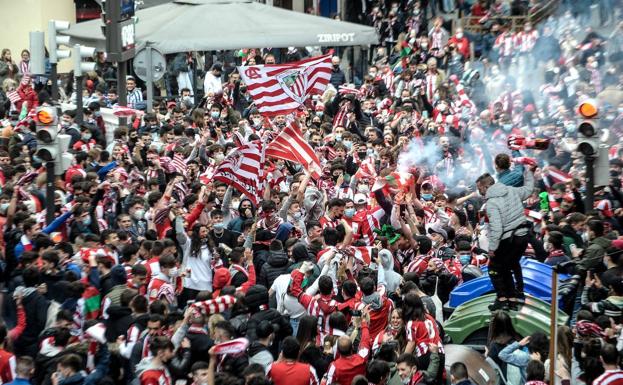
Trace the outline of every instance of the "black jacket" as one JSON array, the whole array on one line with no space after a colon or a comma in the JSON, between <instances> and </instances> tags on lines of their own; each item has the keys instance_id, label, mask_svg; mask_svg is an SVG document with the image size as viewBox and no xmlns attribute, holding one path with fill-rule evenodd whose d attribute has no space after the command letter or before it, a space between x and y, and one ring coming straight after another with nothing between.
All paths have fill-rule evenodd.
<instances>
[{"instance_id":1,"label":"black jacket","mask_svg":"<svg viewBox=\"0 0 623 385\"><path fill-rule=\"evenodd\" d=\"M117 305L111 305L107 310L109 318L105 321L106 329L105 335L108 342L114 342L120 336L125 336L130 326L134 323L134 319L132 315L132 310L128 307Z\"/></svg>"},{"instance_id":2,"label":"black jacket","mask_svg":"<svg viewBox=\"0 0 623 385\"><path fill-rule=\"evenodd\" d=\"M190 331L185 335L190 341L191 345L190 349L191 355L190 362L191 360L191 366L198 361L204 361L208 355L208 352L211 347L214 346L214 342L207 334L199 333L194 333Z\"/></svg>"},{"instance_id":3,"label":"black jacket","mask_svg":"<svg viewBox=\"0 0 623 385\"><path fill-rule=\"evenodd\" d=\"M47 319L47 313L49 302L37 292L35 291L23 298L23 305L26 316L26 321L27 327L14 344L15 355L28 355L34 358L39 350L37 342L39 335L44 329Z\"/></svg>"},{"instance_id":4,"label":"black jacket","mask_svg":"<svg viewBox=\"0 0 623 385\"><path fill-rule=\"evenodd\" d=\"M290 262L286 253L282 251L270 251L266 263L262 267L257 283L266 287L267 288L271 287L274 281L279 275L287 273Z\"/></svg>"}]
</instances>

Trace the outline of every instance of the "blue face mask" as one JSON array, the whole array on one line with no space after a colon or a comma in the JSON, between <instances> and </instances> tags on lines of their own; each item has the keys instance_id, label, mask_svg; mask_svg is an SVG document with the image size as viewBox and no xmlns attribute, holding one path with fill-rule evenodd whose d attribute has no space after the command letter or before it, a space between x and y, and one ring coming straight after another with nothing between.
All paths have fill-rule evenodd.
<instances>
[{"instance_id":1,"label":"blue face mask","mask_svg":"<svg viewBox=\"0 0 623 385\"><path fill-rule=\"evenodd\" d=\"M508 132L509 131L512 129L512 124L504 124L502 127L504 131Z\"/></svg>"},{"instance_id":2,"label":"blue face mask","mask_svg":"<svg viewBox=\"0 0 623 385\"><path fill-rule=\"evenodd\" d=\"M433 195L431 194L421 194L421 198L426 201L431 201L433 199Z\"/></svg>"},{"instance_id":3,"label":"blue face mask","mask_svg":"<svg viewBox=\"0 0 623 385\"><path fill-rule=\"evenodd\" d=\"M224 229L224 227L225 227L223 222L216 222L218 223L213 223L213 227L214 229L219 231Z\"/></svg>"},{"instance_id":4,"label":"blue face mask","mask_svg":"<svg viewBox=\"0 0 623 385\"><path fill-rule=\"evenodd\" d=\"M471 261L471 256L469 255L460 255L459 257L460 263L464 266L469 265Z\"/></svg>"},{"instance_id":5,"label":"blue face mask","mask_svg":"<svg viewBox=\"0 0 623 385\"><path fill-rule=\"evenodd\" d=\"M218 119L220 116L220 112L216 111L215 112L211 112L211 117L214 119Z\"/></svg>"},{"instance_id":6,"label":"blue face mask","mask_svg":"<svg viewBox=\"0 0 623 385\"><path fill-rule=\"evenodd\" d=\"M343 143L345 147L349 150L351 150L352 146L352 141L344 141L341 143Z\"/></svg>"},{"instance_id":7,"label":"blue face mask","mask_svg":"<svg viewBox=\"0 0 623 385\"><path fill-rule=\"evenodd\" d=\"M351 218L354 216L355 212L356 212L354 208L347 208L349 209L345 209L344 214L346 217Z\"/></svg>"},{"instance_id":8,"label":"blue face mask","mask_svg":"<svg viewBox=\"0 0 623 385\"><path fill-rule=\"evenodd\" d=\"M538 119L531 119L531 124L534 126L538 125L539 121Z\"/></svg>"},{"instance_id":9,"label":"blue face mask","mask_svg":"<svg viewBox=\"0 0 623 385\"><path fill-rule=\"evenodd\" d=\"M82 220L83 225L88 226L92 223L91 217L89 216L83 219Z\"/></svg>"}]
</instances>

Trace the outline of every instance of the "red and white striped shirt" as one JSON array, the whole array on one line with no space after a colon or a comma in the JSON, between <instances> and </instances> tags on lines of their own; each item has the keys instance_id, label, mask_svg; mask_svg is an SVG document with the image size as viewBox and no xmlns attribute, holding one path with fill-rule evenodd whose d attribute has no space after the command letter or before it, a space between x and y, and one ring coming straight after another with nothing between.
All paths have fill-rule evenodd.
<instances>
[{"instance_id":1,"label":"red and white striped shirt","mask_svg":"<svg viewBox=\"0 0 623 385\"><path fill-rule=\"evenodd\" d=\"M411 342L415 342L416 345L413 353L418 357L426 355L429 351L429 344L436 344L439 348L441 353L443 353L443 349L437 324L434 318L427 314L425 321L413 320L408 321L406 325L406 331L407 341Z\"/></svg>"},{"instance_id":2,"label":"red and white striped shirt","mask_svg":"<svg viewBox=\"0 0 623 385\"><path fill-rule=\"evenodd\" d=\"M593 385L623 385L623 370L617 369L619 370L607 370L593 381Z\"/></svg>"}]
</instances>

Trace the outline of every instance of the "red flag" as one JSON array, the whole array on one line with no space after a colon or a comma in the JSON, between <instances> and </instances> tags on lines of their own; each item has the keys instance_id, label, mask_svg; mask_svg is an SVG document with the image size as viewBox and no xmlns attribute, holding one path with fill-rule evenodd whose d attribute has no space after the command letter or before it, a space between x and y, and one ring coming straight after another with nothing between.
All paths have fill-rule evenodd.
<instances>
[{"instance_id":1,"label":"red flag","mask_svg":"<svg viewBox=\"0 0 623 385\"><path fill-rule=\"evenodd\" d=\"M266 155L271 156L275 158L287 160L301 163L305 169L309 171L314 179L319 179L321 174L320 162L316 154L309 144L303 137L297 123L293 121L267 146Z\"/></svg>"},{"instance_id":2,"label":"red flag","mask_svg":"<svg viewBox=\"0 0 623 385\"><path fill-rule=\"evenodd\" d=\"M218 165L214 175L214 179L231 185L242 193L256 205L261 199L264 185L263 168L265 155L263 145L258 140L244 145L234 150Z\"/></svg>"},{"instance_id":3,"label":"red flag","mask_svg":"<svg viewBox=\"0 0 623 385\"><path fill-rule=\"evenodd\" d=\"M329 82L331 75L331 55L326 55L280 65L238 66L239 72L260 113L267 116L291 113L302 105L310 95L322 93Z\"/></svg>"}]
</instances>

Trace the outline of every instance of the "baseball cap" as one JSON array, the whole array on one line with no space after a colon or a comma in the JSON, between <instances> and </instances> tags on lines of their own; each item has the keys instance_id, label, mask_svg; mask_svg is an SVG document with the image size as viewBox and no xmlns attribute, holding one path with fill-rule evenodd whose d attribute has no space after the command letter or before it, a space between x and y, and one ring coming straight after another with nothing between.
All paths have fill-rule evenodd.
<instances>
[{"instance_id":1,"label":"baseball cap","mask_svg":"<svg viewBox=\"0 0 623 385\"><path fill-rule=\"evenodd\" d=\"M367 204L367 196L361 193L358 193L354 195L354 199L353 200L354 204L359 205L363 204Z\"/></svg>"},{"instance_id":2,"label":"baseball cap","mask_svg":"<svg viewBox=\"0 0 623 385\"><path fill-rule=\"evenodd\" d=\"M223 67L221 63L220 62L216 62L212 65L211 70L223 71Z\"/></svg>"},{"instance_id":3,"label":"baseball cap","mask_svg":"<svg viewBox=\"0 0 623 385\"><path fill-rule=\"evenodd\" d=\"M444 229L436 225L434 225L428 228L428 234L437 234L441 235L446 241L448 237L447 234L447 233Z\"/></svg>"}]
</instances>

